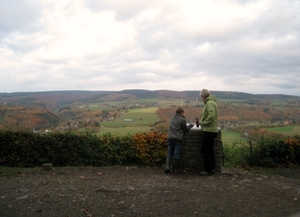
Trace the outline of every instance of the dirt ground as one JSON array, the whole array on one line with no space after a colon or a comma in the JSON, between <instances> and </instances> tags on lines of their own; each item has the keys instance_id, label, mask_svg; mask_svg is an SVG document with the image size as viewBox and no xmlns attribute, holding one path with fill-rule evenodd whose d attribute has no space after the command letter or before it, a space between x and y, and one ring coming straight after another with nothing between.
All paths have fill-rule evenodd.
<instances>
[{"instance_id":1,"label":"dirt ground","mask_svg":"<svg viewBox=\"0 0 300 217\"><path fill-rule=\"evenodd\" d=\"M189 171L179 174L164 174L161 168L128 167L122 166L112 167L84 168L56 168L48 172L38 170L21 170L18 174L10 176L0 171L0 217L17 217L21 216L40 217L48 217L52 216L59 217L123 217L148 216L159 217L170 216L175 217L179 216L248 217L290 217L300 212L300 169L283 170L278 174L264 175L225 169L220 173L209 176L200 176L194 171Z\"/></svg>"}]
</instances>

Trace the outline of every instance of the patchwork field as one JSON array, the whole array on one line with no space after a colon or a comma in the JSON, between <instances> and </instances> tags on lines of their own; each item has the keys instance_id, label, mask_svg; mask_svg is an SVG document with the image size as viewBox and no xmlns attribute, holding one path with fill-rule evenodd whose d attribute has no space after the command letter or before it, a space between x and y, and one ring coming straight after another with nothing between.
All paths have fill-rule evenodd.
<instances>
[{"instance_id":1,"label":"patchwork field","mask_svg":"<svg viewBox=\"0 0 300 217\"><path fill-rule=\"evenodd\" d=\"M145 132L149 132L151 130L155 123L161 121L157 113L158 107L169 107L175 104L180 105L181 101L172 99L168 100L160 101L151 99L153 100L141 100L135 103L156 103L160 106L155 107L143 108L129 109L123 112L120 117L116 117L115 119L111 121L101 122L101 127L96 135L102 135L106 133L109 133L122 136L129 134L133 134ZM240 133L227 130L222 130L222 141L224 145L239 144L247 143L248 142L247 138L240 136ZM286 136L291 136L300 135L300 126L286 126L282 127L278 127L266 128L267 131L284 134ZM116 103L104 103L102 104L92 104L81 106L93 110L101 109L103 110L107 109L110 110ZM190 103L195 105L195 102Z\"/></svg>"},{"instance_id":2,"label":"patchwork field","mask_svg":"<svg viewBox=\"0 0 300 217\"><path fill-rule=\"evenodd\" d=\"M131 108L128 112L124 112L121 117L117 118L113 121L105 122L101 123L102 125L99 131L98 135L102 135L106 133L110 133L118 135L136 134L142 132L149 132L155 122L160 121L160 119L156 112L157 108L153 107L154 108L132 109ZM222 140L223 144L242 143L246 143L248 140L244 137L240 137L239 133L226 130L222 130Z\"/></svg>"},{"instance_id":3,"label":"patchwork field","mask_svg":"<svg viewBox=\"0 0 300 217\"><path fill-rule=\"evenodd\" d=\"M135 133L145 132L149 132L154 124L156 122L160 121L160 119L157 113L157 109L156 107L152 107L152 108L135 109L131 109L123 113L122 113L121 117L116 118L112 121L102 122L101 124L102 126L99 131L98 135L101 135L106 133L110 133L118 135L137 134Z\"/></svg>"},{"instance_id":4,"label":"patchwork field","mask_svg":"<svg viewBox=\"0 0 300 217\"><path fill-rule=\"evenodd\" d=\"M267 128L265 129L271 132L278 133L280 133L286 136L292 136L296 135L300 136L300 126L281 126L283 127L279 127Z\"/></svg>"}]
</instances>

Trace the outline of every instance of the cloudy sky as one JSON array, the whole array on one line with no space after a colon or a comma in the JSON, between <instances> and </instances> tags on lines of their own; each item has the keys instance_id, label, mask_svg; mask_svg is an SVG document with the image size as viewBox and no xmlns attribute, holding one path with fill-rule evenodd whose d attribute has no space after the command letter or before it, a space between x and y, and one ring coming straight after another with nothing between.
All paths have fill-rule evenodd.
<instances>
[{"instance_id":1,"label":"cloudy sky","mask_svg":"<svg viewBox=\"0 0 300 217\"><path fill-rule=\"evenodd\" d=\"M22 92L62 90L122 90L126 89L169 90L199 90L205 88L210 90L233 91L252 93L300 95L300 0L152 0L146 1L134 0L0 0L0 92Z\"/></svg>"}]
</instances>

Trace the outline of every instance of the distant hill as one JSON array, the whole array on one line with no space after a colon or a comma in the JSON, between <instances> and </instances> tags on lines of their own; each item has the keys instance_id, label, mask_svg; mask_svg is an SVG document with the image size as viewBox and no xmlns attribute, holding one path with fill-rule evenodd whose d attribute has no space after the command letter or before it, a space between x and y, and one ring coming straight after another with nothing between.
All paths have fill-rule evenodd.
<instances>
[{"instance_id":1,"label":"distant hill","mask_svg":"<svg viewBox=\"0 0 300 217\"><path fill-rule=\"evenodd\" d=\"M0 93L0 104L4 105L8 105L21 106L19 105L28 106L38 106L49 109L54 110L60 107L68 104L73 102L80 101L88 100L94 96L105 92L101 91L49 91L47 92L27 92L5 93Z\"/></svg>"},{"instance_id":2,"label":"distant hill","mask_svg":"<svg viewBox=\"0 0 300 217\"><path fill-rule=\"evenodd\" d=\"M26 92L4 93L0 93L0 105L17 106L37 106L54 111L65 105L76 102L97 102L114 101L127 100L137 98L174 98L188 100L193 100L197 97L199 97L199 91L182 91L160 90L153 91L140 89L131 89L133 90L111 91L57 91L35 92ZM252 94L240 92L224 91L212 91L210 92L219 99L238 99L242 100L285 99L289 99L300 100L300 96L296 96L277 94Z\"/></svg>"}]
</instances>

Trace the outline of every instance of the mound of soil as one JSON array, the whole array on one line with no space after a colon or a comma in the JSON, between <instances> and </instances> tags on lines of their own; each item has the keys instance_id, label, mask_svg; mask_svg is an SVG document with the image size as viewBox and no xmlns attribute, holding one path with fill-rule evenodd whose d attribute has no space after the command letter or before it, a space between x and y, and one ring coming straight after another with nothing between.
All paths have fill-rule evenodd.
<instances>
[{"instance_id":1,"label":"mound of soil","mask_svg":"<svg viewBox=\"0 0 300 217\"><path fill-rule=\"evenodd\" d=\"M10 177L0 174L0 216L7 217L29 216L46 217L52 216L59 217L93 217L119 217L149 216L158 217L170 216L175 217L189 216L256 217L260 216L269 217L289 217L300 212L300 170L296 169L289 174L271 175L252 174L235 170L224 170L220 173L209 176L200 176L194 170L179 174L164 174L161 168L149 168L114 166L112 167L84 168L54 168L51 172L23 170L17 175Z\"/></svg>"}]
</instances>

